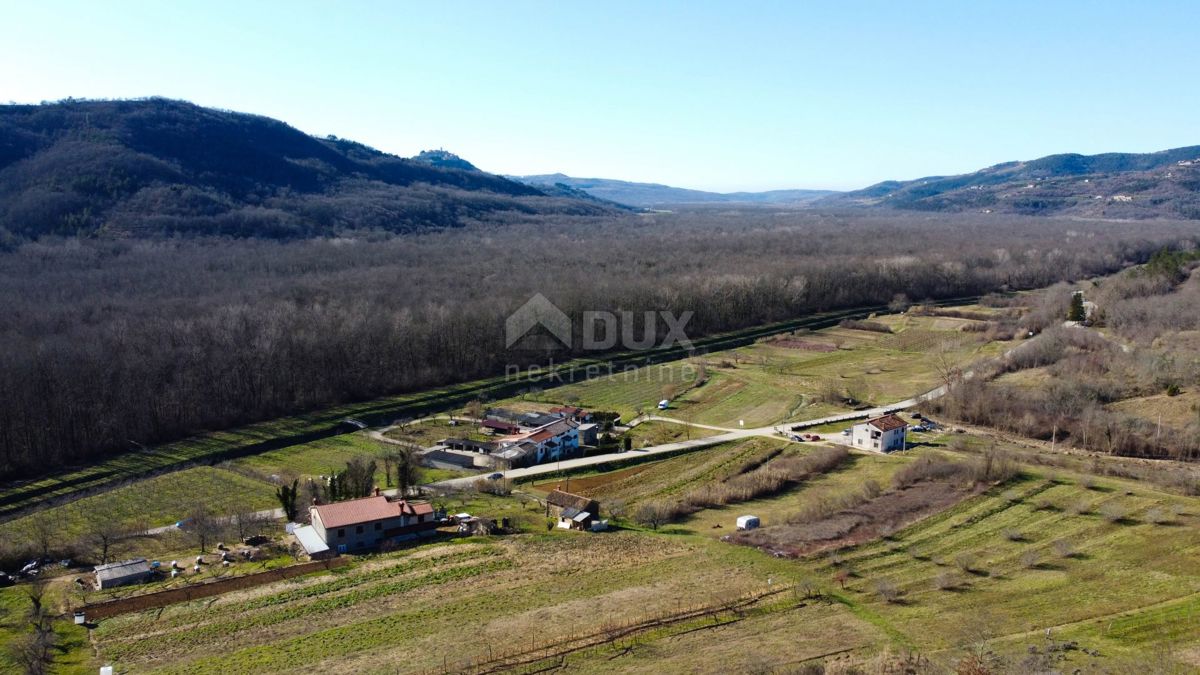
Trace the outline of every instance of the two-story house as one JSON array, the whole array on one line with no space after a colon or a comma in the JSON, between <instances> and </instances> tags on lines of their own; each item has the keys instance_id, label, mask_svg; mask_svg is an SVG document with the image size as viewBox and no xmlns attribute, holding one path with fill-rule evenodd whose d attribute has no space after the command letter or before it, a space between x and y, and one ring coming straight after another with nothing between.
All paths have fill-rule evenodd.
<instances>
[{"instance_id":1,"label":"two-story house","mask_svg":"<svg viewBox=\"0 0 1200 675\"><path fill-rule=\"evenodd\" d=\"M851 440L853 447L883 452L890 452L896 450L904 450L906 446L906 432L909 425L895 414L890 414L867 420L852 427Z\"/></svg>"}]
</instances>

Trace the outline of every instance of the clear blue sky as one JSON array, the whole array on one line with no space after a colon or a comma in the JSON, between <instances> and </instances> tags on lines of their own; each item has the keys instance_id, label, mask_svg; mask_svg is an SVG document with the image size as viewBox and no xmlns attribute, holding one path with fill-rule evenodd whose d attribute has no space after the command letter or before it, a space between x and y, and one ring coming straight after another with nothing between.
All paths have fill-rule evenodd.
<instances>
[{"instance_id":1,"label":"clear blue sky","mask_svg":"<svg viewBox=\"0 0 1200 675\"><path fill-rule=\"evenodd\" d=\"M335 134L403 155L438 146L455 151L486 170L501 173L561 172L723 190L795 187L855 188L885 179L971 171L997 162L1062 152L1147 151L1200 143L1200 59L1196 55L1200 2L812 2L409 2L72 2L0 0L0 101L163 96L276 117L315 135Z\"/></svg>"}]
</instances>

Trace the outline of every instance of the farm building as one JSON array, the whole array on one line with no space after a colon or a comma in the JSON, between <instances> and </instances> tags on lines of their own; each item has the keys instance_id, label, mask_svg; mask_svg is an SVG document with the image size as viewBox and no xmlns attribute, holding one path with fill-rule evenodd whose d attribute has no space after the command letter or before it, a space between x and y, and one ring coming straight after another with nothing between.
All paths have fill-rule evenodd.
<instances>
[{"instance_id":1,"label":"farm building","mask_svg":"<svg viewBox=\"0 0 1200 675\"><path fill-rule=\"evenodd\" d=\"M580 443L586 445L596 445L598 441L598 435L599 425L595 423L582 423L578 428Z\"/></svg>"},{"instance_id":2,"label":"farm building","mask_svg":"<svg viewBox=\"0 0 1200 675\"><path fill-rule=\"evenodd\" d=\"M369 497L322 505L311 506L310 513L312 526L319 538L329 547L342 553L372 549L387 541L399 541L434 534L438 524L431 504L425 502L391 501L385 496L377 495Z\"/></svg>"},{"instance_id":3,"label":"farm building","mask_svg":"<svg viewBox=\"0 0 1200 675\"><path fill-rule=\"evenodd\" d=\"M571 420L555 418L551 423L524 433L513 435L499 440L496 456L505 461L509 467L523 466L559 460L578 453L579 447L579 425Z\"/></svg>"},{"instance_id":4,"label":"farm building","mask_svg":"<svg viewBox=\"0 0 1200 675\"><path fill-rule=\"evenodd\" d=\"M582 423L592 422L592 413L586 410L572 406L562 406L549 409L550 414L559 416L565 419L570 419Z\"/></svg>"},{"instance_id":5,"label":"farm building","mask_svg":"<svg viewBox=\"0 0 1200 675\"><path fill-rule=\"evenodd\" d=\"M109 563L95 567L96 589L101 590L126 585L142 583L148 580L151 575L151 566L145 558L138 558L119 562Z\"/></svg>"},{"instance_id":6,"label":"farm building","mask_svg":"<svg viewBox=\"0 0 1200 675\"><path fill-rule=\"evenodd\" d=\"M599 515L599 502L585 496L573 494L556 489L547 496L546 501L549 514L558 518L557 527L564 529L575 529L586 530L590 529L591 524Z\"/></svg>"},{"instance_id":7,"label":"farm building","mask_svg":"<svg viewBox=\"0 0 1200 675\"><path fill-rule=\"evenodd\" d=\"M454 438L448 438L441 441L439 444L451 449L486 454L490 454L496 450L497 444L490 442L481 442L468 439Z\"/></svg>"},{"instance_id":8,"label":"farm building","mask_svg":"<svg viewBox=\"0 0 1200 675\"><path fill-rule=\"evenodd\" d=\"M881 452L888 452L905 449L908 424L895 414L890 414L874 418L853 426L851 433L851 442L854 447L875 450Z\"/></svg>"}]
</instances>

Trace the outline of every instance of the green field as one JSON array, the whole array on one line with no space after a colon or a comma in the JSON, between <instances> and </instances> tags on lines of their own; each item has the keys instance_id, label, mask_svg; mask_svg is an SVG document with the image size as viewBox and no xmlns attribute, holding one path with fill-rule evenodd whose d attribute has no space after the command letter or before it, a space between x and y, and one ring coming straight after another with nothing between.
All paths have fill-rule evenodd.
<instances>
[{"instance_id":1,"label":"green field","mask_svg":"<svg viewBox=\"0 0 1200 675\"><path fill-rule=\"evenodd\" d=\"M964 333L959 329L967 320L940 317L893 315L877 318L897 332L886 334L840 328L832 328L785 337L837 348L827 352L789 348L768 340L745 347L712 353L691 361L650 367L501 401L501 405L534 401L557 404L569 403L591 409L618 411L627 420L639 412L661 414L688 422L730 428L764 426L819 417L847 410L842 402L828 402L826 393L832 391L876 406L891 403L928 391L942 383L938 365L942 362L964 367L972 361L995 355L1010 347L1005 342L986 342L978 334ZM700 361L704 362L708 380L694 387ZM659 413L655 408L661 398L672 398L669 410Z\"/></svg>"},{"instance_id":2,"label":"green field","mask_svg":"<svg viewBox=\"0 0 1200 675\"><path fill-rule=\"evenodd\" d=\"M506 651L561 644L620 623L671 615L692 606L719 607L746 593L795 584L814 586L824 598L805 600L795 591L750 605L739 618L719 614L700 622L665 623L631 638L582 649L567 656L568 669L586 672L687 670L702 672L789 668L834 653L864 662L913 649L929 660L933 672L952 668L977 640L985 640L997 657L1017 665L1032 646L1046 645L1045 631L1102 656L1071 650L1060 668L1122 668L1159 645L1194 646L1200 639L1197 555L1200 550L1200 500L1168 494L1129 481L1027 470L1022 476L879 540L841 551L837 562L824 555L791 561L719 540L738 512L754 512L768 524L822 492L848 489L869 479L884 483L918 453L888 456L862 455L841 468L777 496L695 514L676 525L652 531L636 527L598 535L542 530L540 509L517 499L467 495L450 507L523 520L526 534L426 544L400 552L363 557L346 570L281 582L259 589L103 621L93 635L101 658L133 672L285 671L301 668L330 672L452 670ZM712 480L772 443L755 439L618 471L575 479L600 501L661 499ZM875 590L880 580L895 585L899 599L890 603ZM1112 521L1104 515L1110 502L1124 506L1125 518ZM1173 514L1173 523L1155 524L1156 512ZM460 632L473 625L473 640L463 645ZM1169 657L1186 670L1187 651ZM839 568L851 572L843 585L833 579ZM812 446L791 446L790 451L809 452ZM972 572L959 567L969 555Z\"/></svg>"},{"instance_id":3,"label":"green field","mask_svg":"<svg viewBox=\"0 0 1200 675\"><path fill-rule=\"evenodd\" d=\"M87 514L95 510L126 525L131 531L169 525L185 517L189 509L201 503L218 513L230 513L242 510L264 510L278 507L273 486L222 468L198 467L156 477L98 495L84 498L66 506L0 524L0 536L20 538L32 519L52 518L57 536L66 542L87 532Z\"/></svg>"}]
</instances>

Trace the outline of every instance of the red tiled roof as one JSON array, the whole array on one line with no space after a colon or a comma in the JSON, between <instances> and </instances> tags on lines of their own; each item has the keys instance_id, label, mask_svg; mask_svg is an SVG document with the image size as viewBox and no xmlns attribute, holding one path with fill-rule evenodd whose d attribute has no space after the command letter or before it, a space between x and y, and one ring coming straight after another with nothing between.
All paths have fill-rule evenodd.
<instances>
[{"instance_id":1,"label":"red tiled roof","mask_svg":"<svg viewBox=\"0 0 1200 675\"><path fill-rule=\"evenodd\" d=\"M323 525L327 528L340 527L407 515L417 515L423 513L433 513L432 505L428 503L410 503L403 501L392 502L381 495L316 506L314 507Z\"/></svg>"},{"instance_id":2,"label":"red tiled roof","mask_svg":"<svg viewBox=\"0 0 1200 675\"><path fill-rule=\"evenodd\" d=\"M906 427L907 423L897 416L893 414L883 416L869 420L866 423L873 426L882 431L889 431L901 428Z\"/></svg>"}]
</instances>

